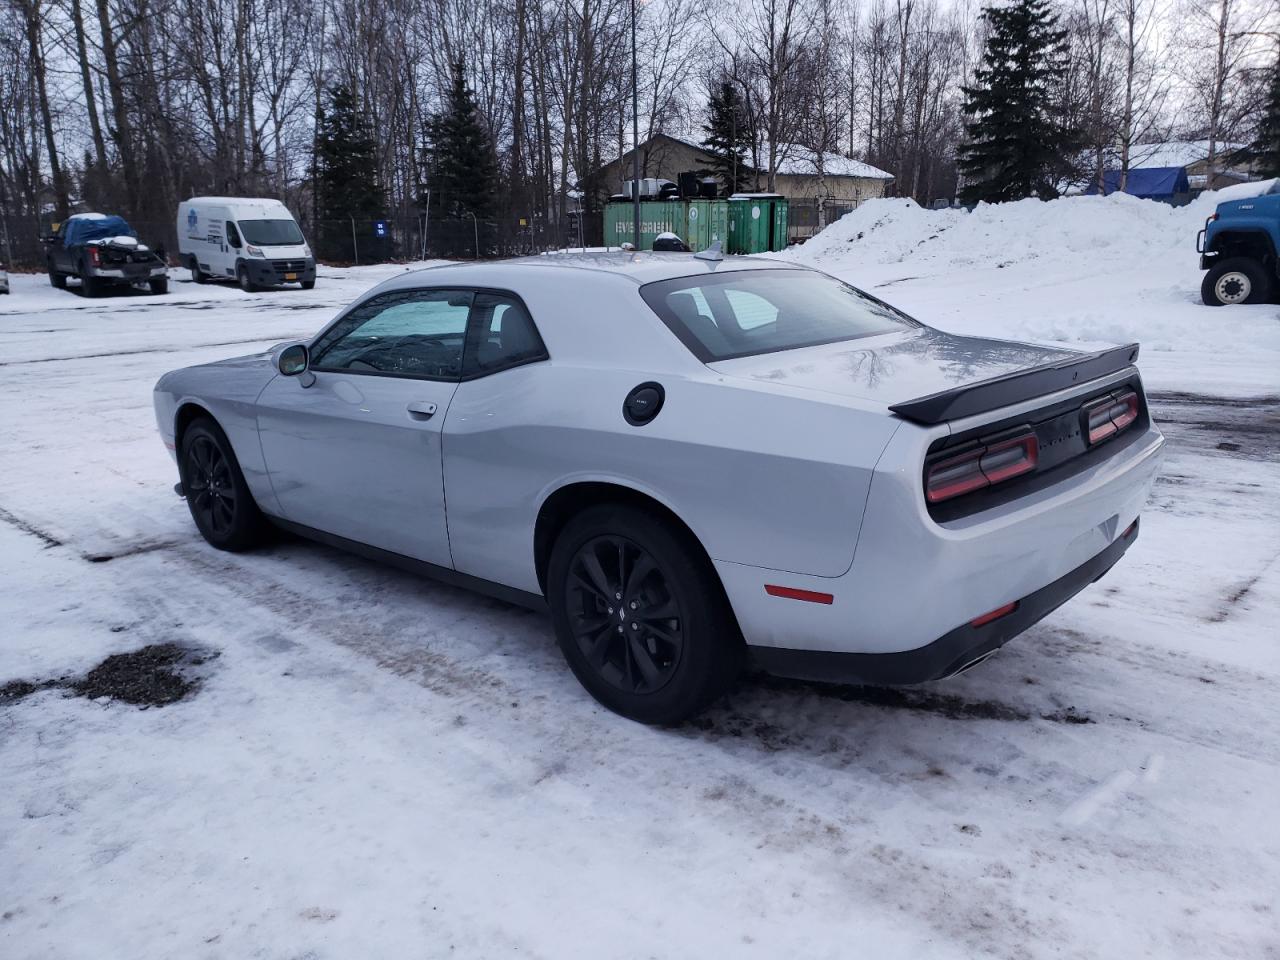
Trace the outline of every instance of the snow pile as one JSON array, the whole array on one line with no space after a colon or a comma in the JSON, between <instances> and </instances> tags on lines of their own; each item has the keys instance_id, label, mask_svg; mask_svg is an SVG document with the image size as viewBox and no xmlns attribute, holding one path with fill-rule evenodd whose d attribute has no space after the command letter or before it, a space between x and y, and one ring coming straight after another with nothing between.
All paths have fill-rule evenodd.
<instances>
[{"instance_id":1,"label":"snow pile","mask_svg":"<svg viewBox=\"0 0 1280 960\"><path fill-rule=\"evenodd\" d=\"M1080 347L1138 340L1144 345L1144 367L1156 382L1227 392L1239 391L1236 363L1245 352L1270 391L1280 388L1280 313L1273 304L1213 310L1200 303L1196 234L1219 202L1263 193L1274 180L1206 194L1181 209L1120 194L1103 197L1070 197L1047 202L1030 200L964 209L925 210L907 198L869 201L802 245L780 255L840 276L937 326L956 332L1041 341Z\"/></svg>"}]
</instances>

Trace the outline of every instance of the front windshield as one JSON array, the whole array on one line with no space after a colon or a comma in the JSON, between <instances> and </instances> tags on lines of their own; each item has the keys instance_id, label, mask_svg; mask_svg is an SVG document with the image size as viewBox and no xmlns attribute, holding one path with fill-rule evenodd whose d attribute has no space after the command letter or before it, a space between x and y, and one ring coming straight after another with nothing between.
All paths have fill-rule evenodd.
<instances>
[{"instance_id":1,"label":"front windshield","mask_svg":"<svg viewBox=\"0 0 1280 960\"><path fill-rule=\"evenodd\" d=\"M652 283L640 288L646 302L693 353L704 363L859 338L915 326L917 322L850 286L825 275L806 269L732 271Z\"/></svg>"},{"instance_id":2,"label":"front windshield","mask_svg":"<svg viewBox=\"0 0 1280 960\"><path fill-rule=\"evenodd\" d=\"M282 219L271 220L238 220L241 234L245 242L257 246L289 246L302 244L304 239L300 229L294 221Z\"/></svg>"}]
</instances>

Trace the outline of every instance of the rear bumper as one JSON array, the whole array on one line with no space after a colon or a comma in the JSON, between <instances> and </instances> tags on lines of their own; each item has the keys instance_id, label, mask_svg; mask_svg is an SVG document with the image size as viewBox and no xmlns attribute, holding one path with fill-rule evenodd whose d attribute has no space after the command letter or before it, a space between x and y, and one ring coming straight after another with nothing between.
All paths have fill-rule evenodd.
<instances>
[{"instance_id":1,"label":"rear bumper","mask_svg":"<svg viewBox=\"0 0 1280 960\"><path fill-rule=\"evenodd\" d=\"M921 648L895 653L853 653L752 646L749 650L756 665L772 674L806 680L876 684L914 684L949 677L989 655L1045 617L1108 572L1138 537L1138 520L1106 549L1050 584L1018 600L1014 611L982 626L962 625Z\"/></svg>"},{"instance_id":2,"label":"rear bumper","mask_svg":"<svg viewBox=\"0 0 1280 960\"><path fill-rule=\"evenodd\" d=\"M923 494L921 467L931 443L950 429L959 434L976 425L972 420L929 427L905 424L891 438L873 472L851 567L840 576L823 577L713 560L746 642L751 647L865 655L895 655L920 651L991 611L1035 595L1107 551L1141 513L1159 469L1164 439L1153 424L1112 442L1110 454L1043 486L1030 485L1014 500L993 503L975 513L946 520L931 516ZM1114 385L1107 379L1064 392L1067 399L1094 394ZM825 602L806 602L777 592L776 587L829 597ZM1022 416L1021 408L1009 408L1009 417ZM1130 374L1121 374L1116 382L1128 382Z\"/></svg>"},{"instance_id":3,"label":"rear bumper","mask_svg":"<svg viewBox=\"0 0 1280 960\"><path fill-rule=\"evenodd\" d=\"M162 263L125 264L115 264L99 267L86 267L88 275L97 279L133 284L146 282L152 279L167 276L167 269Z\"/></svg>"}]
</instances>

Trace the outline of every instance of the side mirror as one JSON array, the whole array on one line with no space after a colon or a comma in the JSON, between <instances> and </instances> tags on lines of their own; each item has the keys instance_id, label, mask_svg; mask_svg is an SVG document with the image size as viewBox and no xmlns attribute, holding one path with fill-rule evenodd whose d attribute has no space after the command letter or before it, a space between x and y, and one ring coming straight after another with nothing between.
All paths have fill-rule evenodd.
<instances>
[{"instance_id":1,"label":"side mirror","mask_svg":"<svg viewBox=\"0 0 1280 960\"><path fill-rule=\"evenodd\" d=\"M309 364L308 347L304 344L294 344L283 350L278 357L277 365L280 373L287 377L297 376L306 372Z\"/></svg>"}]
</instances>

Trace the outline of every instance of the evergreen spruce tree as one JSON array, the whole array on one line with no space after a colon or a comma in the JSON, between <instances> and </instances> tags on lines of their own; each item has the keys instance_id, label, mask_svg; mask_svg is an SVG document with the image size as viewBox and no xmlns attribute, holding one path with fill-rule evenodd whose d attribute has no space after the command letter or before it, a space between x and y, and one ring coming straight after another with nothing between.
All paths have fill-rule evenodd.
<instances>
[{"instance_id":1,"label":"evergreen spruce tree","mask_svg":"<svg viewBox=\"0 0 1280 960\"><path fill-rule=\"evenodd\" d=\"M1249 158L1256 164L1256 173L1263 178L1280 177L1280 61L1273 68L1256 136L1248 151Z\"/></svg>"},{"instance_id":2,"label":"evergreen spruce tree","mask_svg":"<svg viewBox=\"0 0 1280 960\"><path fill-rule=\"evenodd\" d=\"M749 119L734 84L724 80L712 93L709 102L709 118L703 129L706 135L701 145L715 157L711 171L720 181L727 195L745 190L751 181L751 170L745 156L745 150L749 142Z\"/></svg>"},{"instance_id":3,"label":"evergreen spruce tree","mask_svg":"<svg viewBox=\"0 0 1280 960\"><path fill-rule=\"evenodd\" d=\"M389 255L388 243L373 236L371 223L385 215L385 197L378 179L378 163L376 142L365 113L353 92L343 84L329 87L327 108L318 112L313 182L316 195L316 214L320 221L317 232L320 246L327 257L349 261L355 259L351 220L355 219L360 261L382 259Z\"/></svg>"},{"instance_id":4,"label":"evergreen spruce tree","mask_svg":"<svg viewBox=\"0 0 1280 960\"><path fill-rule=\"evenodd\" d=\"M1031 196L1056 197L1058 181L1070 171L1076 136L1055 117L1054 93L1066 70L1065 51L1066 30L1059 30L1048 0L1014 0L1009 5L984 7L982 15L990 28L982 65L975 70L973 87L963 87L966 141L961 147L956 161L965 181L960 196L966 202L1015 200Z\"/></svg>"},{"instance_id":5,"label":"evergreen spruce tree","mask_svg":"<svg viewBox=\"0 0 1280 960\"><path fill-rule=\"evenodd\" d=\"M496 156L492 140L466 84L464 62L454 64L452 85L443 110L430 119L427 128L428 175L424 187L430 191L430 208L434 218L486 220L494 216L499 183Z\"/></svg>"}]
</instances>

